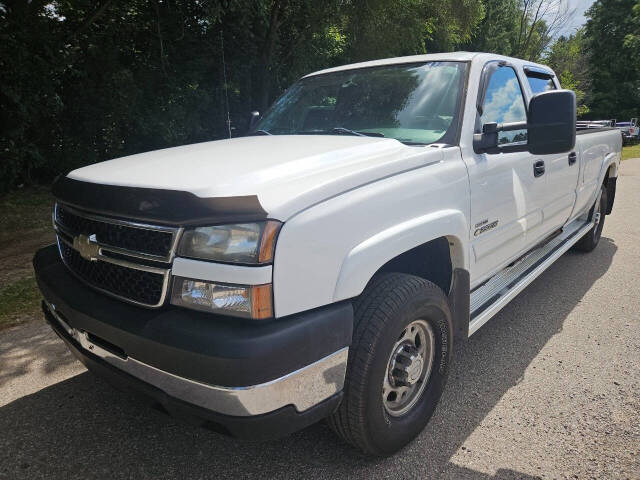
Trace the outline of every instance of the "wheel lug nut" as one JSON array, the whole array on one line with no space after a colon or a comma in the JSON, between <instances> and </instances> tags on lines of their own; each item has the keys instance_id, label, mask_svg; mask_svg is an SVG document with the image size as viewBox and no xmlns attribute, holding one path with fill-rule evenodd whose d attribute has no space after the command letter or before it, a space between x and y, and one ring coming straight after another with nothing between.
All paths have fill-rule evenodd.
<instances>
[{"instance_id":1,"label":"wheel lug nut","mask_svg":"<svg viewBox=\"0 0 640 480\"><path fill-rule=\"evenodd\" d=\"M396 364L398 364L402 366L406 366L410 365L411 361L410 357L401 353L397 355L396 360Z\"/></svg>"},{"instance_id":2,"label":"wheel lug nut","mask_svg":"<svg viewBox=\"0 0 640 480\"><path fill-rule=\"evenodd\" d=\"M398 386L408 386L408 375L406 371L397 368L392 371L392 372L394 383Z\"/></svg>"},{"instance_id":3,"label":"wheel lug nut","mask_svg":"<svg viewBox=\"0 0 640 480\"><path fill-rule=\"evenodd\" d=\"M409 355L409 356L416 355L418 352L417 348L411 345L405 345L403 348L405 353Z\"/></svg>"}]
</instances>

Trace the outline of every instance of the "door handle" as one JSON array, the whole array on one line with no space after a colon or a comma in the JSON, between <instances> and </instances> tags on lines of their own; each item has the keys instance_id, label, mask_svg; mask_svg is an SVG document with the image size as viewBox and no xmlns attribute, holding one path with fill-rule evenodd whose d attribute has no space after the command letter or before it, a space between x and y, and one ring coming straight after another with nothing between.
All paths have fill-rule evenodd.
<instances>
[{"instance_id":1,"label":"door handle","mask_svg":"<svg viewBox=\"0 0 640 480\"><path fill-rule=\"evenodd\" d=\"M570 152L568 156L568 162L570 166L576 163L577 159L577 155L576 152Z\"/></svg>"},{"instance_id":2,"label":"door handle","mask_svg":"<svg viewBox=\"0 0 640 480\"><path fill-rule=\"evenodd\" d=\"M544 161L540 160L536 162L533 164L534 177L538 177L542 176L545 172L545 165Z\"/></svg>"}]
</instances>

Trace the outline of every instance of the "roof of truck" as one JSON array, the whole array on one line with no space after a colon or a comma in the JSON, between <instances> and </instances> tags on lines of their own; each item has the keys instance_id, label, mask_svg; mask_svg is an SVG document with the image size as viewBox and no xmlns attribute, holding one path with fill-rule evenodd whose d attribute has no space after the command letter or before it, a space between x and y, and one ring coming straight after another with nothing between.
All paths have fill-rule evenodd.
<instances>
[{"instance_id":1,"label":"roof of truck","mask_svg":"<svg viewBox=\"0 0 640 480\"><path fill-rule=\"evenodd\" d=\"M465 62L470 61L477 57L483 57L487 60L492 59L501 59L509 61L513 63L539 67L549 72L550 68L537 63L490 53L458 51L459 52L450 52L399 57L382 59L356 63L325 69L311 73L303 77L304 78L316 75L340 71L363 68L399 64L435 61L461 61Z\"/></svg>"}]
</instances>

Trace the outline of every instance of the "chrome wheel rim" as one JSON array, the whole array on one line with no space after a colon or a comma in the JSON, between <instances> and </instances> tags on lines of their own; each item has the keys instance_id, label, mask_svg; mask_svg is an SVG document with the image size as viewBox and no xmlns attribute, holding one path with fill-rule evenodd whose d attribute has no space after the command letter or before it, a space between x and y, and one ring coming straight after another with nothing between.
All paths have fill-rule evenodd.
<instances>
[{"instance_id":1,"label":"chrome wheel rim","mask_svg":"<svg viewBox=\"0 0 640 480\"><path fill-rule=\"evenodd\" d=\"M396 417L404 415L412 409L420 398L428 383L432 369L435 355L435 336L431 326L427 321L419 319L412 322L404 328L393 347L388 361L383 383L382 395L384 407L388 414Z\"/></svg>"}]
</instances>

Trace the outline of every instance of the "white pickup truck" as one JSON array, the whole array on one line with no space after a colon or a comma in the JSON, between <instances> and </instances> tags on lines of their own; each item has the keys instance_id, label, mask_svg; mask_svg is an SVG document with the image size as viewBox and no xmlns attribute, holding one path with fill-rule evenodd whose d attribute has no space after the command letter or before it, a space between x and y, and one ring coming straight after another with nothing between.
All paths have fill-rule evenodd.
<instances>
[{"instance_id":1,"label":"white pickup truck","mask_svg":"<svg viewBox=\"0 0 640 480\"><path fill-rule=\"evenodd\" d=\"M576 132L575 94L561 88L552 70L530 62L488 54L461 52L396 58L344 66L309 74L288 89L263 116L255 115L248 136L140 154L79 168L54 182L56 244L39 251L33 259L47 320L76 356L92 371L140 392L168 412L237 437L264 438L286 434L325 418L341 438L370 454L383 455L398 451L422 430L435 409L445 385L453 351L572 246L585 253L595 248L613 204L621 152L621 133L609 127Z\"/></svg>"}]
</instances>

